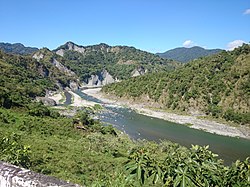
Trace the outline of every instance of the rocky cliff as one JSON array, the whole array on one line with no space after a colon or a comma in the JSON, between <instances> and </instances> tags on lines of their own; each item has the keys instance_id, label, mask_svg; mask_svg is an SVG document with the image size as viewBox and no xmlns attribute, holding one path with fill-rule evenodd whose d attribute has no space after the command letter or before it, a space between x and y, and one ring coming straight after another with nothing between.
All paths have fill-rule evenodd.
<instances>
[{"instance_id":1,"label":"rocky cliff","mask_svg":"<svg viewBox=\"0 0 250 187\"><path fill-rule=\"evenodd\" d=\"M101 86L109 84L115 82L115 79L111 76L107 70L104 70L99 73L94 75L92 75L87 79L85 80L84 85L85 86Z\"/></svg>"}]
</instances>

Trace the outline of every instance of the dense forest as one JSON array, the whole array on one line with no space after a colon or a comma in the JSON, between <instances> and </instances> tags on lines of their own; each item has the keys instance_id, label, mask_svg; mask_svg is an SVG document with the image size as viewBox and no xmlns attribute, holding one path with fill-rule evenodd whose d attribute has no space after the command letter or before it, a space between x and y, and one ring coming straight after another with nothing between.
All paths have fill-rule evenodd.
<instances>
[{"instance_id":1,"label":"dense forest","mask_svg":"<svg viewBox=\"0 0 250 187\"><path fill-rule=\"evenodd\" d=\"M250 124L250 64L250 45L245 44L241 47L237 48L231 52L224 51L213 56L207 57L203 57L188 63L184 66L174 71L170 72L155 73L133 78L119 83L108 85L103 88L103 92L116 95L116 96L147 103L152 106L156 106L164 109L164 108L191 113L197 112L202 114L209 115L218 118L223 118L227 120L242 124Z\"/></svg>"},{"instance_id":2,"label":"dense forest","mask_svg":"<svg viewBox=\"0 0 250 187\"><path fill-rule=\"evenodd\" d=\"M246 186L250 185L250 175L249 170L250 160L241 161L237 161L230 166L223 165L223 161L218 159L216 155L209 151L208 147L193 146L190 148L186 148L171 142L165 141L158 144L144 140L135 142L111 126L104 126L98 121L93 120L91 117L98 107L90 108L80 108L75 116L67 117L59 114L57 109L49 108L33 100L37 96L44 95L47 89L58 89L57 84L62 74L52 66L50 60L46 63L42 61L37 61L29 57L25 57L18 55L9 55L2 52L0 54L1 75L0 96L1 101L0 110L0 160L4 161L48 175L53 176L82 185L91 186ZM73 108L68 107L64 110L70 110Z\"/></svg>"},{"instance_id":3,"label":"dense forest","mask_svg":"<svg viewBox=\"0 0 250 187\"><path fill-rule=\"evenodd\" d=\"M132 72L137 68L141 67L150 72L154 72L167 70L171 70L180 65L176 61L161 58L156 55L137 49L133 47L121 46L115 46L113 47L106 44L102 44L90 46L79 46L71 42L68 42L53 51L59 54L62 52L63 59L62 63L67 67L73 71L79 76L83 82L93 74L97 74L105 69L115 78L121 80L126 79L132 76Z\"/></svg>"},{"instance_id":4,"label":"dense forest","mask_svg":"<svg viewBox=\"0 0 250 187\"><path fill-rule=\"evenodd\" d=\"M0 78L0 106L4 107L9 108L13 106L21 106L33 99L37 96L45 96L47 90L56 90L68 86L71 80L75 80L77 78L74 76L70 76L61 71L52 64L52 58L43 59L43 60L39 62L36 60L28 56L14 55L5 53L0 50L0 65L1 69Z\"/></svg>"}]
</instances>

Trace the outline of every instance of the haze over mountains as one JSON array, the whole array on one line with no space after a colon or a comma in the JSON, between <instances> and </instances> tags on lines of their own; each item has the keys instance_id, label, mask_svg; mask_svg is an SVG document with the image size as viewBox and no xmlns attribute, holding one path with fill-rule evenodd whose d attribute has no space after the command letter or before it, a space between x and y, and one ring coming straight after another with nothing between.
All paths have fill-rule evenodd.
<instances>
[{"instance_id":1,"label":"haze over mountains","mask_svg":"<svg viewBox=\"0 0 250 187\"><path fill-rule=\"evenodd\" d=\"M4 52L14 54L18 54L23 55L32 54L34 52L39 50L38 48L32 47L25 47L23 44L19 43L9 44L11 43L2 43L4 42L0 43L0 49Z\"/></svg>"},{"instance_id":2,"label":"haze over mountains","mask_svg":"<svg viewBox=\"0 0 250 187\"><path fill-rule=\"evenodd\" d=\"M166 58L176 60L176 61L185 63L192 60L202 57L212 55L218 53L222 51L221 49L205 49L201 47L197 46L193 46L195 47L187 48L183 47L179 47L174 49L169 50L163 53L155 53L158 55L163 58Z\"/></svg>"}]
</instances>

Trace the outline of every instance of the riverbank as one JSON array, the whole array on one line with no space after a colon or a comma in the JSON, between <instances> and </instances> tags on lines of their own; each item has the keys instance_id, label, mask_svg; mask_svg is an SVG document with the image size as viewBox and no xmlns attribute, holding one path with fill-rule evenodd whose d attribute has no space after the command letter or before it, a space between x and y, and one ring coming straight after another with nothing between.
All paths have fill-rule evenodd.
<instances>
[{"instance_id":1,"label":"riverbank","mask_svg":"<svg viewBox=\"0 0 250 187\"><path fill-rule=\"evenodd\" d=\"M47 97L54 100L58 106L58 104L62 104L66 101L65 100L64 92L52 92L54 93L50 93Z\"/></svg>"},{"instance_id":2,"label":"riverbank","mask_svg":"<svg viewBox=\"0 0 250 187\"><path fill-rule=\"evenodd\" d=\"M68 93L72 96L71 103L69 106L80 107L93 107L96 103L97 105L97 103L89 101L83 99L78 95L72 91L68 91ZM64 92L58 92L60 93L56 93L52 95L48 96L48 98L53 99L56 103L57 104L62 104L64 103L66 98L64 96Z\"/></svg>"},{"instance_id":3,"label":"riverbank","mask_svg":"<svg viewBox=\"0 0 250 187\"><path fill-rule=\"evenodd\" d=\"M195 116L181 115L167 112L158 110L154 110L147 108L142 104L135 104L128 101L120 100L119 100L114 97L110 97L100 92L101 88L98 88L94 89L89 89L83 90L84 93L91 96L103 101L105 103L109 104L122 105L130 108L136 111L141 114L157 118L162 119L173 122L186 125L188 124L192 124L193 125L188 125L192 128L206 131L207 132L213 133L221 135L235 137L239 137L243 138L250 139L250 128L246 127L238 126L240 127L233 127L228 125L205 119L200 119Z\"/></svg>"}]
</instances>

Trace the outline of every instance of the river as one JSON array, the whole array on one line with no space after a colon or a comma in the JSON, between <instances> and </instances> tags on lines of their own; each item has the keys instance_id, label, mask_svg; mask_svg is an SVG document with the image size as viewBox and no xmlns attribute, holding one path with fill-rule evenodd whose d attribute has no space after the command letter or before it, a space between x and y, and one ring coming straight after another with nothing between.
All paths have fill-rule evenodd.
<instances>
[{"instance_id":1,"label":"river","mask_svg":"<svg viewBox=\"0 0 250 187\"><path fill-rule=\"evenodd\" d=\"M101 101L91 96L86 95L80 91L75 92L84 99L102 104L106 109L98 114L101 121L105 124L111 124L118 129L124 132L134 139L143 139L152 140L158 142L162 140L168 140L190 148L192 144L197 145L210 145L210 150L219 155L219 158L223 159L225 164L228 165L234 161L238 159L243 160L247 157L250 157L250 140L245 139L241 138L231 137L218 135L190 128L186 126L156 118L154 118L140 114L139 114L128 108L121 107L114 105L106 105Z\"/></svg>"}]
</instances>

